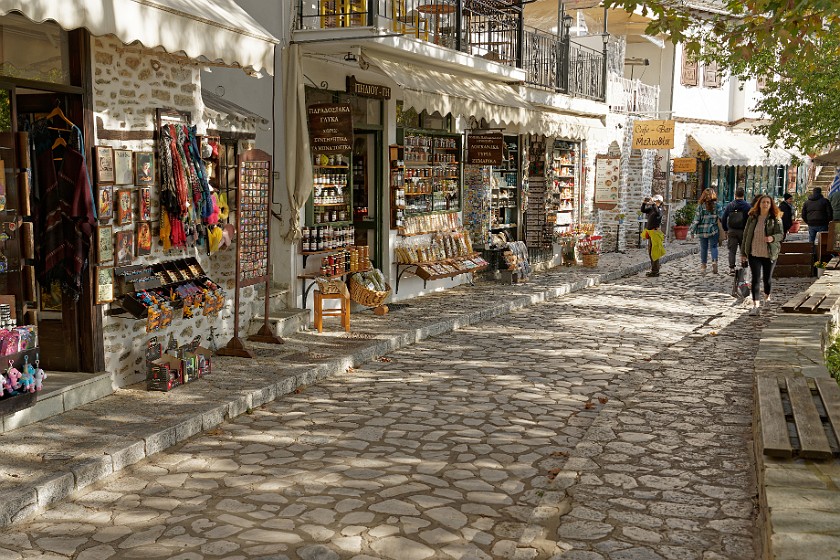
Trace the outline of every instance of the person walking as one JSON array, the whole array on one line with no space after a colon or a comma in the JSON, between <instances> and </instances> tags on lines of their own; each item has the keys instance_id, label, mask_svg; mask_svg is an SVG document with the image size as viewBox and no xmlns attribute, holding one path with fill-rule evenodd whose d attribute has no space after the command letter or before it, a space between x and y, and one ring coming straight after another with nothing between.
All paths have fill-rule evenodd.
<instances>
[{"instance_id":1,"label":"person walking","mask_svg":"<svg viewBox=\"0 0 840 560\"><path fill-rule=\"evenodd\" d=\"M750 312L751 315L758 315L762 304L766 305L770 301L772 272L780 251L781 242L784 232L781 217L781 212L776 206L772 198L768 195L762 195L750 211L748 217L741 246L741 252L742 264L749 264L751 275L753 307ZM762 285L764 295L763 302L760 296Z\"/></svg>"},{"instance_id":2,"label":"person walking","mask_svg":"<svg viewBox=\"0 0 840 560\"><path fill-rule=\"evenodd\" d=\"M727 234L729 274L735 275L736 258L737 252L743 238L744 229L751 206L745 199L745 190L740 187L735 190L735 199L725 207L721 220L722 227Z\"/></svg>"},{"instance_id":3,"label":"person walking","mask_svg":"<svg viewBox=\"0 0 840 560\"><path fill-rule=\"evenodd\" d=\"M783 200L779 205L779 210L783 213L781 218L784 232L783 241L785 240L787 235L793 224L794 212L793 206L790 204L793 197L790 193L784 193ZM834 219L840 219L839 217ZM832 206L833 208L833 201Z\"/></svg>"},{"instance_id":4,"label":"person walking","mask_svg":"<svg viewBox=\"0 0 840 560\"><path fill-rule=\"evenodd\" d=\"M662 208L663 198L661 195L655 195L651 198L646 196L641 206L641 212L647 216L647 220L644 232L642 234L642 239L648 239L649 256L651 263L651 269L646 275L650 277L658 277L660 273L661 257L665 254L664 245L664 235L660 230L663 214Z\"/></svg>"},{"instance_id":5,"label":"person walking","mask_svg":"<svg viewBox=\"0 0 840 560\"><path fill-rule=\"evenodd\" d=\"M815 187L812 194L804 204L802 208L801 215L802 220L808 225L809 233L809 242L813 245L819 232L828 231L828 225L833 216L833 211L830 202L822 194L822 189L819 187Z\"/></svg>"},{"instance_id":6,"label":"person walking","mask_svg":"<svg viewBox=\"0 0 840 560\"><path fill-rule=\"evenodd\" d=\"M718 261L719 221L717 209L717 192L711 188L706 188L702 193L698 201L698 206L694 220L689 229L691 235L699 237L701 265L701 274L705 274L707 270L708 253L711 252L712 266L712 273L718 274Z\"/></svg>"}]
</instances>

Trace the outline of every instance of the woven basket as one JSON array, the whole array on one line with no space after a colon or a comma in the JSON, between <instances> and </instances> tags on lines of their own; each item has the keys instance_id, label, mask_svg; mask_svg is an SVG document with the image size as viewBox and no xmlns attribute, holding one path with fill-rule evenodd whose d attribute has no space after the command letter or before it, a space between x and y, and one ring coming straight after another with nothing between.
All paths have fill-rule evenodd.
<instances>
[{"instance_id":1,"label":"woven basket","mask_svg":"<svg viewBox=\"0 0 840 560\"><path fill-rule=\"evenodd\" d=\"M315 280L319 290L323 294L336 294L341 292L341 286L342 280L339 278L335 278L317 277Z\"/></svg>"},{"instance_id":2,"label":"woven basket","mask_svg":"<svg viewBox=\"0 0 840 560\"><path fill-rule=\"evenodd\" d=\"M597 267L599 259L599 255L597 254L582 255L582 263L584 267Z\"/></svg>"},{"instance_id":3,"label":"woven basket","mask_svg":"<svg viewBox=\"0 0 840 560\"><path fill-rule=\"evenodd\" d=\"M385 300L391 293L391 287L386 283L386 291L378 291L369 289L364 286L351 277L349 284L350 288L350 296L352 300L366 307L378 307L383 304Z\"/></svg>"}]
</instances>

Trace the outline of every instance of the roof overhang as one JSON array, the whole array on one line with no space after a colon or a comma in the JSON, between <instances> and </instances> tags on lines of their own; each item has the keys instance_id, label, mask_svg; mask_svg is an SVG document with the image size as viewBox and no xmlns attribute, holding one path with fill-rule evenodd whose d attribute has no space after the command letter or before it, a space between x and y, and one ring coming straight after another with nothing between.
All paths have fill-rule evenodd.
<instances>
[{"instance_id":1,"label":"roof overhang","mask_svg":"<svg viewBox=\"0 0 840 560\"><path fill-rule=\"evenodd\" d=\"M795 155L789 151L778 147L766 147L769 142L765 136L726 131L714 132L695 132L688 134L708 155L713 165L724 166L766 166L789 165Z\"/></svg>"},{"instance_id":2,"label":"roof overhang","mask_svg":"<svg viewBox=\"0 0 840 560\"><path fill-rule=\"evenodd\" d=\"M0 15L17 12L36 22L53 21L66 30L85 28L95 36L113 35L126 44L139 43L149 48L161 48L172 54L183 54L191 59L272 74L274 70L274 46L280 42L233 0L99 0L95 2L84 0L0 0Z\"/></svg>"}]
</instances>

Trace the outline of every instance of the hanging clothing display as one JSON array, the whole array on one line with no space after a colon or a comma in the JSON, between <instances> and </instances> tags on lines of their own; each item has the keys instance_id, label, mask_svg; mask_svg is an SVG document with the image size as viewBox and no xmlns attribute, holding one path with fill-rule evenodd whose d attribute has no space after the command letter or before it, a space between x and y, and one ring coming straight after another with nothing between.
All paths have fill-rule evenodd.
<instances>
[{"instance_id":1,"label":"hanging clothing display","mask_svg":"<svg viewBox=\"0 0 840 560\"><path fill-rule=\"evenodd\" d=\"M165 250L172 248L183 248L194 245L204 245L210 251L216 244L209 244L210 232L207 228L214 229L218 221L218 203L214 202L214 198L207 175L205 164L201 157L195 126L168 124L161 127L159 144L161 168L161 223L160 238Z\"/></svg>"},{"instance_id":2,"label":"hanging clothing display","mask_svg":"<svg viewBox=\"0 0 840 560\"><path fill-rule=\"evenodd\" d=\"M78 300L82 290L82 273L87 265L93 229L97 221L93 201L92 189L88 173L86 160L80 149L84 144L77 126L67 130L72 136L70 143L60 141L57 129L44 120L34 124L32 135L36 156L36 178L33 196L37 212L35 216L37 236L36 253L38 280L42 286L49 287L54 281L58 281L64 293L74 301Z\"/></svg>"}]
</instances>

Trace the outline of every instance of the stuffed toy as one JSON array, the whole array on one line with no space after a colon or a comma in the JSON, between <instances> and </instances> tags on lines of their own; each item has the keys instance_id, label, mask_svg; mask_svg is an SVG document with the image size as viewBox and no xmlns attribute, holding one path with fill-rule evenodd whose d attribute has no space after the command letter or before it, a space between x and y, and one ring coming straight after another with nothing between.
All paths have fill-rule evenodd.
<instances>
[{"instance_id":1,"label":"stuffed toy","mask_svg":"<svg viewBox=\"0 0 840 560\"><path fill-rule=\"evenodd\" d=\"M41 391L43 386L43 381L47 379L47 375L45 371L39 367L39 360L36 359L35 364L35 372L34 376L35 382L35 391Z\"/></svg>"},{"instance_id":2,"label":"stuffed toy","mask_svg":"<svg viewBox=\"0 0 840 560\"><path fill-rule=\"evenodd\" d=\"M12 360L9 360L9 368L6 373L7 378L9 387L13 390L19 389L21 385L20 381L21 377L21 373L18 369L14 367L14 364Z\"/></svg>"}]
</instances>

